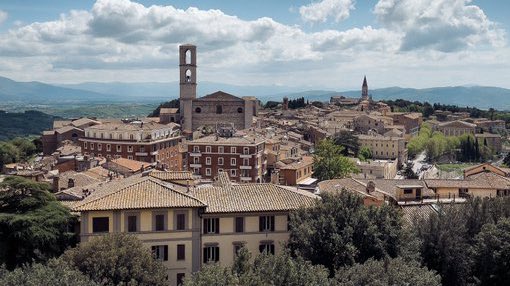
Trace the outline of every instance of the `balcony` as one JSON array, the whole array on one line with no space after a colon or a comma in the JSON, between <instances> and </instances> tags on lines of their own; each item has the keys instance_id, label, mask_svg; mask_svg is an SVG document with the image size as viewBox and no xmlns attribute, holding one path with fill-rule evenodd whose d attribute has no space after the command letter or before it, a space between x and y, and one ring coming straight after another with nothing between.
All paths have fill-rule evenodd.
<instances>
[{"instance_id":1,"label":"balcony","mask_svg":"<svg viewBox=\"0 0 510 286\"><path fill-rule=\"evenodd\" d=\"M136 152L135 155L138 156L146 156L149 154L146 152Z\"/></svg>"},{"instance_id":2,"label":"balcony","mask_svg":"<svg viewBox=\"0 0 510 286\"><path fill-rule=\"evenodd\" d=\"M193 168L200 168L203 166L200 164L190 164L190 167Z\"/></svg>"},{"instance_id":3,"label":"balcony","mask_svg":"<svg viewBox=\"0 0 510 286\"><path fill-rule=\"evenodd\" d=\"M199 157L203 155L199 152L190 152L189 155L193 157Z\"/></svg>"},{"instance_id":4,"label":"balcony","mask_svg":"<svg viewBox=\"0 0 510 286\"><path fill-rule=\"evenodd\" d=\"M240 158L250 158L253 156L250 154L240 154Z\"/></svg>"},{"instance_id":5,"label":"balcony","mask_svg":"<svg viewBox=\"0 0 510 286\"><path fill-rule=\"evenodd\" d=\"M244 177L242 176L240 177L241 181L252 181L252 177Z\"/></svg>"},{"instance_id":6,"label":"balcony","mask_svg":"<svg viewBox=\"0 0 510 286\"><path fill-rule=\"evenodd\" d=\"M251 170L252 168L252 166L245 166L243 165L238 167L240 167L240 169L245 170Z\"/></svg>"},{"instance_id":7,"label":"balcony","mask_svg":"<svg viewBox=\"0 0 510 286\"><path fill-rule=\"evenodd\" d=\"M159 154L158 151L154 151L149 154L151 155L158 155Z\"/></svg>"}]
</instances>

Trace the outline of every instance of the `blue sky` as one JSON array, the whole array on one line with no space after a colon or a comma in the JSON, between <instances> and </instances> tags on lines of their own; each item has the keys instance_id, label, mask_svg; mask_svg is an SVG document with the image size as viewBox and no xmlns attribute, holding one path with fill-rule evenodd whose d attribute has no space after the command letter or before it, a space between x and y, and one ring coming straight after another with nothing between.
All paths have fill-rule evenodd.
<instances>
[{"instance_id":1,"label":"blue sky","mask_svg":"<svg viewBox=\"0 0 510 286\"><path fill-rule=\"evenodd\" d=\"M473 84L510 87L510 52L508 40L510 1L482 0L361 0L273 1L268 0L248 1L236 0L208 1L50 0L28 1L0 1L0 75L23 81L34 80L53 83L72 83L88 81L153 81L164 82L177 80L177 45L184 42L192 42L198 46L199 81L203 80L242 85L298 85L304 88L341 89L357 88L366 73L371 87L403 86L408 87L426 87Z\"/></svg>"}]
</instances>

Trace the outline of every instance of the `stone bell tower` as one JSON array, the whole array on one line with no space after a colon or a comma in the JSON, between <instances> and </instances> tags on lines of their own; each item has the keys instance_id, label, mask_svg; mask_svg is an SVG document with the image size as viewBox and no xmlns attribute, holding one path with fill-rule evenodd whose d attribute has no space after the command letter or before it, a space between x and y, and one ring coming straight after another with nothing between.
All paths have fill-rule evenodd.
<instances>
[{"instance_id":1,"label":"stone bell tower","mask_svg":"<svg viewBox=\"0 0 510 286\"><path fill-rule=\"evenodd\" d=\"M180 109L181 123L183 131L190 133L192 132L192 102L196 97L196 67L196 45L187 44L179 46L179 58L180 80Z\"/></svg>"}]
</instances>

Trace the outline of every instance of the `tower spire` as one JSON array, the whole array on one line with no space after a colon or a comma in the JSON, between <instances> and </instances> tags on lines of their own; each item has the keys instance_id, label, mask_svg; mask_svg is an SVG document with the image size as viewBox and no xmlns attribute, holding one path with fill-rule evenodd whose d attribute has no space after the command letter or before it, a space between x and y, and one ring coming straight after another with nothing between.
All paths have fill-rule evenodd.
<instances>
[{"instance_id":1,"label":"tower spire","mask_svg":"<svg viewBox=\"0 0 510 286\"><path fill-rule=\"evenodd\" d=\"M369 99L368 90L368 86L366 78L366 76L364 76L363 84L362 85L362 89L361 100L367 100Z\"/></svg>"}]
</instances>

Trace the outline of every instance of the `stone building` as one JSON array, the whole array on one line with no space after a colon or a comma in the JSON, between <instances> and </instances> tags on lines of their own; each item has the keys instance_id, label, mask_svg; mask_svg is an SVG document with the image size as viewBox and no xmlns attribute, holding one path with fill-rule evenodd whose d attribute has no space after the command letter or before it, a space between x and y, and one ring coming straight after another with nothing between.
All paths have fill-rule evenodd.
<instances>
[{"instance_id":1,"label":"stone building","mask_svg":"<svg viewBox=\"0 0 510 286\"><path fill-rule=\"evenodd\" d=\"M405 139L400 137L391 137L379 135L358 135L358 139L361 147L368 147L372 152L374 159L397 160L399 166L406 162L408 157L407 152L406 146Z\"/></svg>"},{"instance_id":2,"label":"stone building","mask_svg":"<svg viewBox=\"0 0 510 286\"><path fill-rule=\"evenodd\" d=\"M465 122L466 121L455 120L457 121L452 121L441 123L437 125L437 130L442 133L446 136L460 136L466 134L475 134L476 125L471 123Z\"/></svg>"},{"instance_id":3,"label":"stone building","mask_svg":"<svg viewBox=\"0 0 510 286\"><path fill-rule=\"evenodd\" d=\"M189 170L204 179L214 179L221 172L226 172L230 175L230 180L238 182L262 182L264 176L266 172L266 162L264 154L265 146L265 139L252 135L233 134L229 135L222 134L218 134L201 138L188 142L188 152L187 165Z\"/></svg>"},{"instance_id":4,"label":"stone building","mask_svg":"<svg viewBox=\"0 0 510 286\"><path fill-rule=\"evenodd\" d=\"M130 122L109 122L85 128L85 136L80 139L83 154L92 157L101 157L109 159L121 158L157 164L164 168L175 171L182 170L182 155L179 149L179 145L182 139L178 124L172 123L165 125L153 122L134 121Z\"/></svg>"},{"instance_id":5,"label":"stone building","mask_svg":"<svg viewBox=\"0 0 510 286\"><path fill-rule=\"evenodd\" d=\"M197 77L196 52L197 50L195 45L186 44L179 47L180 89L180 117L182 128L185 134L189 134L201 127L210 126L215 128L217 124L234 124L235 129L243 129L250 128L257 111L257 100L253 97L244 97L242 98L220 91L210 94L200 98L196 98Z\"/></svg>"}]
</instances>

